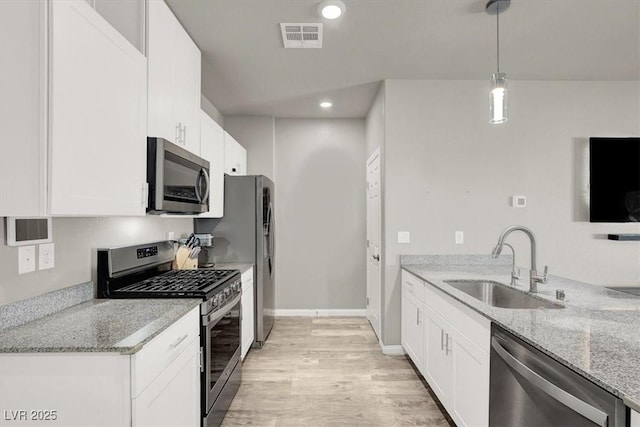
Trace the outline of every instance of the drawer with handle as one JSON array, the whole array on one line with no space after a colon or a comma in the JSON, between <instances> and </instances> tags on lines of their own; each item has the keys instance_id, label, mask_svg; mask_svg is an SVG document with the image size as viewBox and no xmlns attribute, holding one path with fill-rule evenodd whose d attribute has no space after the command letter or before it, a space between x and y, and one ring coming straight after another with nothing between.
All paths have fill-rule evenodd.
<instances>
[{"instance_id":1,"label":"drawer with handle","mask_svg":"<svg viewBox=\"0 0 640 427\"><path fill-rule=\"evenodd\" d=\"M417 277L410 273L406 271L402 271L402 284L403 290L415 296L420 302L425 303L425 286L423 281Z\"/></svg>"},{"instance_id":2,"label":"drawer with handle","mask_svg":"<svg viewBox=\"0 0 640 427\"><path fill-rule=\"evenodd\" d=\"M136 397L182 353L194 340L199 338L199 320L200 310L199 305L192 310L149 342L139 351L132 355L132 397Z\"/></svg>"}]
</instances>

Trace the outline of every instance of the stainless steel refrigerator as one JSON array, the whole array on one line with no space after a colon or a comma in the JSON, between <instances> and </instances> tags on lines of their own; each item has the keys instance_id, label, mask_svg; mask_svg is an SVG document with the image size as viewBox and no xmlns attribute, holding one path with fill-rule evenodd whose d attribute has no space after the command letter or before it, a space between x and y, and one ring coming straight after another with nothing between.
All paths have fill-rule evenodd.
<instances>
[{"instance_id":1,"label":"stainless steel refrigerator","mask_svg":"<svg viewBox=\"0 0 640 427\"><path fill-rule=\"evenodd\" d=\"M209 261L214 263L229 262L251 263L255 265L254 272L254 287L256 307L255 318L255 338L254 347L262 347L273 325L275 302L275 286L274 253L275 244L273 182L265 176L233 176L225 175L224 188L224 214L222 219L211 219L199 218L195 220L195 233L213 233L213 248L208 251Z\"/></svg>"}]
</instances>

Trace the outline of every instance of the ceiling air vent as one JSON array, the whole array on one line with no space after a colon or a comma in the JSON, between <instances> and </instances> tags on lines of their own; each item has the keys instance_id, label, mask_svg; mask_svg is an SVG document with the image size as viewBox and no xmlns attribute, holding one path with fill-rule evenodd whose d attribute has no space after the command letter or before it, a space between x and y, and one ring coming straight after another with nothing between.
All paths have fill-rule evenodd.
<instances>
[{"instance_id":1,"label":"ceiling air vent","mask_svg":"<svg viewBox=\"0 0 640 427\"><path fill-rule=\"evenodd\" d=\"M321 48L322 46L323 23L280 23L283 42L285 48Z\"/></svg>"}]
</instances>

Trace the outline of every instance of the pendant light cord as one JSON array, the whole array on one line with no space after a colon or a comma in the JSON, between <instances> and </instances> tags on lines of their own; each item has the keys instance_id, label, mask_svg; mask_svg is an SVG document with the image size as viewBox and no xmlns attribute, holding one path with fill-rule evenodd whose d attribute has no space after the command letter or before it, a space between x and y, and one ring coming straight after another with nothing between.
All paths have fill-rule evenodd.
<instances>
[{"instance_id":1,"label":"pendant light cord","mask_svg":"<svg viewBox=\"0 0 640 427\"><path fill-rule=\"evenodd\" d=\"M496 5L496 9L497 31L497 69L498 75L500 72L500 50L499 52L500 44L500 36L499 23L500 5L500 1L502 0L497 0Z\"/></svg>"}]
</instances>

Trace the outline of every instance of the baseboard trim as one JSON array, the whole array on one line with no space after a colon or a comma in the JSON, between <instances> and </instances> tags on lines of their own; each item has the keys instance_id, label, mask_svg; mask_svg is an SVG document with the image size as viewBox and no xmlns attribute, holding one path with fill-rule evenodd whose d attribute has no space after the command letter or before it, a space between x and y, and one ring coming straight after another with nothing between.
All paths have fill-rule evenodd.
<instances>
[{"instance_id":1,"label":"baseboard trim","mask_svg":"<svg viewBox=\"0 0 640 427\"><path fill-rule=\"evenodd\" d=\"M383 354L388 355L405 355L405 352L402 346L403 345L391 345L387 346L380 344Z\"/></svg>"},{"instance_id":2,"label":"baseboard trim","mask_svg":"<svg viewBox=\"0 0 640 427\"><path fill-rule=\"evenodd\" d=\"M277 317L349 317L366 317L366 309L275 309L273 314Z\"/></svg>"}]
</instances>

